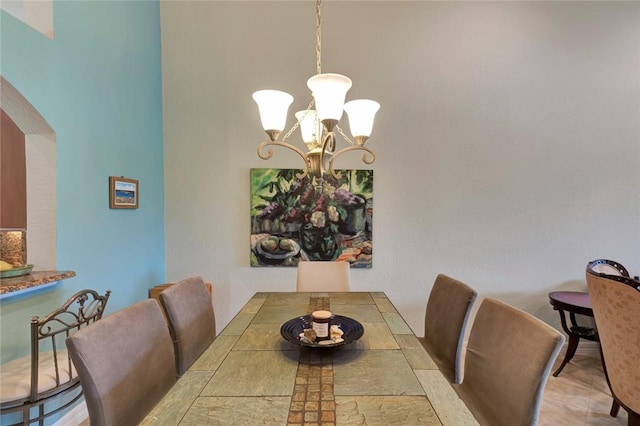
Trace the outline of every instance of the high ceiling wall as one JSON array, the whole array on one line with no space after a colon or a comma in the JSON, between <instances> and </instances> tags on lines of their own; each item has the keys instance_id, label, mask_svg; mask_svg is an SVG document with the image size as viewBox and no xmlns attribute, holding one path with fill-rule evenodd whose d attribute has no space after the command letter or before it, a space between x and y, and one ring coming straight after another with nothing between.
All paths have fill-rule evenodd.
<instances>
[{"instance_id":1,"label":"high ceiling wall","mask_svg":"<svg viewBox=\"0 0 640 426\"><path fill-rule=\"evenodd\" d=\"M36 201L28 199L28 210L36 204L43 215L39 228L28 224L29 232L53 235L53 241L44 248L55 250L55 257L36 262L41 269L73 270L77 276L40 291L1 300L0 352L3 362L29 352L29 320L34 315L42 316L57 308L71 295L80 289L91 288L101 293L112 289L107 314L148 297L148 288L165 281L164 238L161 84L159 8L158 2L136 1L55 1L56 38L51 40L4 11L0 12L1 74L3 81L2 106L28 136L34 134L33 146L44 150L31 150L27 140L27 157L35 157L34 166L55 174L40 174L27 185L37 185L47 195ZM138 210L109 209L108 176L130 177L139 180L141 195ZM36 246L27 248L31 257ZM16 90L8 90L5 80ZM51 138L45 140L42 134L50 134ZM18 96L25 102L15 102ZM48 254L40 250L41 258Z\"/></svg>"},{"instance_id":2,"label":"high ceiling wall","mask_svg":"<svg viewBox=\"0 0 640 426\"><path fill-rule=\"evenodd\" d=\"M342 1L323 3L323 71L347 74L355 82L347 99L366 97L382 103L369 145L376 151L374 195L373 269L352 271L352 289L385 291L418 334L422 332L426 300L436 274L443 272L468 283L483 297L495 297L518 306L559 328L557 315L548 303L547 292L562 289L586 290L583 271L588 260L611 257L639 273L640 233L640 58L640 2L452 2ZM161 2L167 275L170 281L198 273L213 284L219 325L224 326L255 291L295 290L295 268L253 268L249 266L249 169L257 167L300 167L300 158L280 149L268 163L258 159L255 149L265 137L251 93L262 88L277 88L295 95L291 111L305 108L310 98L305 82L315 71L315 8L313 2L186 2ZM355 154L339 164L343 167L365 168Z\"/></svg>"}]
</instances>

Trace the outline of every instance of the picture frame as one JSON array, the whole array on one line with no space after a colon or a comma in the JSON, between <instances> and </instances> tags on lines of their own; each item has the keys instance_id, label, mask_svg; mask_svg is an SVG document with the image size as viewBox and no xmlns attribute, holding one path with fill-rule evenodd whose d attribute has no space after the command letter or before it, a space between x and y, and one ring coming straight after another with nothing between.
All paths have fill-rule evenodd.
<instances>
[{"instance_id":1,"label":"picture frame","mask_svg":"<svg viewBox=\"0 0 640 426\"><path fill-rule=\"evenodd\" d=\"M347 169L337 170L340 177L327 176L320 182L309 176L299 179L302 169L251 168L250 173L250 266L255 267L296 267L299 261L348 261L351 268L372 268L373 256L373 170Z\"/></svg>"},{"instance_id":2,"label":"picture frame","mask_svg":"<svg viewBox=\"0 0 640 426\"><path fill-rule=\"evenodd\" d=\"M138 180L123 177L109 176L109 207L112 209L137 209L139 200L139 187Z\"/></svg>"}]
</instances>

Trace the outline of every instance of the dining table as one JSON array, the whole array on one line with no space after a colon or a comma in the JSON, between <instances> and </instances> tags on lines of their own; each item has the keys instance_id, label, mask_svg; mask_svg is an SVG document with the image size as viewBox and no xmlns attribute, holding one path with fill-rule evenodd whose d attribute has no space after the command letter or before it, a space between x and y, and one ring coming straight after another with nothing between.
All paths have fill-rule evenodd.
<instances>
[{"instance_id":1,"label":"dining table","mask_svg":"<svg viewBox=\"0 0 640 426\"><path fill-rule=\"evenodd\" d=\"M425 350L412 330L384 292L345 292L327 293L295 292L259 292L254 294L209 346L146 417L142 425L394 425L477 425L476 420ZM320 310L329 310L334 316L330 323L344 329L344 341L324 346L312 345L298 341L298 328L285 326L305 321L311 313Z\"/></svg>"}]
</instances>

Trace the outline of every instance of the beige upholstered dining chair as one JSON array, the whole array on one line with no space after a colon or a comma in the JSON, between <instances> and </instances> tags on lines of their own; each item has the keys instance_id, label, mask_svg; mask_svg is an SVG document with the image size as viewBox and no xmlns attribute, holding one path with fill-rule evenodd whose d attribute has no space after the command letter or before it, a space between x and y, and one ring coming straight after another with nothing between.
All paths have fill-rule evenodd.
<instances>
[{"instance_id":1,"label":"beige upholstered dining chair","mask_svg":"<svg viewBox=\"0 0 640 426\"><path fill-rule=\"evenodd\" d=\"M596 275L602 275L600 276L609 275L614 276L629 277L630 275L627 269L621 264L615 261L607 259L598 259L587 263L587 272L590 272ZM618 416L620 405L614 396L610 412L611 417L616 417ZM606 369L603 361L603 367Z\"/></svg>"},{"instance_id":2,"label":"beige upholstered dining chair","mask_svg":"<svg viewBox=\"0 0 640 426\"><path fill-rule=\"evenodd\" d=\"M85 289L74 294L60 307L43 317L34 316L30 319L31 349L29 354L3 364L0 368L0 405L2 415L20 412L22 416L22 424L30 424L36 422L42 426L46 418L69 407L83 395L78 376L66 349L65 340L70 335L102 318L111 292L107 291L104 295L99 295L95 290ZM31 408L38 407L37 411Z\"/></svg>"},{"instance_id":3,"label":"beige upholstered dining chair","mask_svg":"<svg viewBox=\"0 0 640 426\"><path fill-rule=\"evenodd\" d=\"M85 397L91 426L130 426L137 425L173 385L176 381L173 345L161 308L155 300L148 299L123 309L107 317L76 333L67 339L67 347L78 372Z\"/></svg>"},{"instance_id":4,"label":"beige upholstered dining chair","mask_svg":"<svg viewBox=\"0 0 640 426\"><path fill-rule=\"evenodd\" d=\"M178 376L182 375L212 342L216 336L215 315L211 297L202 278L198 276L190 277L170 286L159 294L159 299L167 317L170 333L173 341L176 360L176 369Z\"/></svg>"},{"instance_id":5,"label":"beige upholstered dining chair","mask_svg":"<svg viewBox=\"0 0 640 426\"><path fill-rule=\"evenodd\" d=\"M453 387L482 426L531 426L537 423L544 388L551 369L565 339L563 335L545 323L525 312L494 299L486 298L482 302L474 320L467 347L463 382Z\"/></svg>"},{"instance_id":6,"label":"beige upholstered dining chair","mask_svg":"<svg viewBox=\"0 0 640 426\"><path fill-rule=\"evenodd\" d=\"M587 264L586 279L596 325L598 331L606 376L614 401L628 412L628 426L640 426L640 282L626 276L610 275L603 273L599 273ZM617 412L615 403L610 415L615 416Z\"/></svg>"},{"instance_id":7,"label":"beige upholstered dining chair","mask_svg":"<svg viewBox=\"0 0 640 426\"><path fill-rule=\"evenodd\" d=\"M462 372L463 344L466 327L472 306L478 293L467 285L444 274L439 274L436 278L427 303L425 318L425 336L419 339L429 354L449 381L456 383L462 383Z\"/></svg>"},{"instance_id":8,"label":"beige upholstered dining chair","mask_svg":"<svg viewBox=\"0 0 640 426\"><path fill-rule=\"evenodd\" d=\"M350 279L350 266L349 262L341 261L337 262L325 261L299 261L297 268L297 292L348 292Z\"/></svg>"}]
</instances>

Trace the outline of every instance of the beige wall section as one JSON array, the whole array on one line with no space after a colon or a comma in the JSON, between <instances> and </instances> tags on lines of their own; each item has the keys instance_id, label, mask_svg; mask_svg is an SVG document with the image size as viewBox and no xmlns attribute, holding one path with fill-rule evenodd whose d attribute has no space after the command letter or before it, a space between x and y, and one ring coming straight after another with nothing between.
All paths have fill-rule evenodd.
<instances>
[{"instance_id":1,"label":"beige wall section","mask_svg":"<svg viewBox=\"0 0 640 426\"><path fill-rule=\"evenodd\" d=\"M0 77L0 103L3 108L25 135L26 170L27 178L27 262L33 264L35 270L55 270L57 257L56 246L57 239L56 216L56 137L54 131L35 108L6 80Z\"/></svg>"},{"instance_id":2,"label":"beige wall section","mask_svg":"<svg viewBox=\"0 0 640 426\"><path fill-rule=\"evenodd\" d=\"M382 103L369 145L376 151L373 270L352 270L352 290L384 290L416 332L421 335L427 296L439 271L469 283L484 297L495 297L518 306L559 328L559 320L548 303L547 292L560 289L585 290L584 271L587 261L604 256L618 260L635 273L640 272L640 57L640 2L410 2L323 2L323 72L343 72L355 82L348 98L370 97ZM295 290L296 268L250 268L249 263L249 169L253 167L299 167L299 157L279 149L268 163L257 158L256 145L265 139L251 92L265 88L279 88L295 95L291 111L304 108L309 100L306 79L315 73L315 8L313 2L161 2L166 211L167 281L198 274L214 284L216 314L222 328L255 291ZM364 168L356 154L340 162L339 166Z\"/></svg>"},{"instance_id":3,"label":"beige wall section","mask_svg":"<svg viewBox=\"0 0 640 426\"><path fill-rule=\"evenodd\" d=\"M34 264L35 270L56 270L57 253L56 248L56 154L55 134L26 135L27 181L27 263Z\"/></svg>"}]
</instances>

